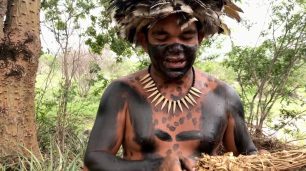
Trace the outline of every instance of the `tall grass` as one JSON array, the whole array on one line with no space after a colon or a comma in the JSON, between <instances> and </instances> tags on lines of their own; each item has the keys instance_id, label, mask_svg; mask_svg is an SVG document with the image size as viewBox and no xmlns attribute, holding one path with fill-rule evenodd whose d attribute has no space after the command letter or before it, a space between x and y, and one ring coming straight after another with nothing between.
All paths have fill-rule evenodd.
<instances>
[{"instance_id":1,"label":"tall grass","mask_svg":"<svg viewBox=\"0 0 306 171\"><path fill-rule=\"evenodd\" d=\"M60 150L59 146L56 142L55 138L50 136L49 146L41 148L41 156L35 156L31 151L27 150L30 155L29 156L25 156L21 154L17 154L14 156L8 156L0 158L0 171L59 171L72 171L81 170L83 165L83 161L84 153L87 141L87 137L85 136L76 137L74 136L69 138L66 144L67 147L64 151Z\"/></svg>"},{"instance_id":2,"label":"tall grass","mask_svg":"<svg viewBox=\"0 0 306 171\"><path fill-rule=\"evenodd\" d=\"M40 159L32 154L28 157L22 155L10 156L4 157L0 159L1 160L0 165L0 170L3 171L18 171L71 171L80 170L83 165L83 151L85 151L81 149L79 153L74 153L68 149L62 152L58 146L59 145L52 145L49 150L51 151L47 154L42 154L42 158Z\"/></svg>"}]
</instances>

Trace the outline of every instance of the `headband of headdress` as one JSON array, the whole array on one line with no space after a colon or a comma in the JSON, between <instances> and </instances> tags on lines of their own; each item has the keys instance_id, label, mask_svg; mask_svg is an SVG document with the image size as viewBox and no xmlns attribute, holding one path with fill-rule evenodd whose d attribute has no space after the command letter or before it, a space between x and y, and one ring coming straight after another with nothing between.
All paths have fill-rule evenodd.
<instances>
[{"instance_id":1,"label":"headband of headdress","mask_svg":"<svg viewBox=\"0 0 306 171\"><path fill-rule=\"evenodd\" d=\"M149 27L153 26L155 22L172 14L179 14L184 21L181 25L182 29L192 22L197 21L201 24L202 28L200 31L204 33L205 36L212 35L216 33L221 33L223 32L227 34L230 32L227 26L221 21L220 16L225 14L226 15L237 20L239 22L241 19L238 12L243 12L242 9L237 6L230 0L111 0L111 4L110 9L114 9L114 17L119 25L120 29L120 36L132 43L135 43L137 34L144 26Z\"/></svg>"}]
</instances>

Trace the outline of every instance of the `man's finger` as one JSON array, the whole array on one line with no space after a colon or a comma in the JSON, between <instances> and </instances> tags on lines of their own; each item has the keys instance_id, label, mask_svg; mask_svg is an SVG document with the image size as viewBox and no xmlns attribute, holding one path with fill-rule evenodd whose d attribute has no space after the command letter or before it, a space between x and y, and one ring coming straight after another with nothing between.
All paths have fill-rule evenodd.
<instances>
[{"instance_id":1,"label":"man's finger","mask_svg":"<svg viewBox=\"0 0 306 171\"><path fill-rule=\"evenodd\" d=\"M188 171L195 171L194 164L194 162L190 159L183 156L181 156L180 159L182 169Z\"/></svg>"},{"instance_id":2,"label":"man's finger","mask_svg":"<svg viewBox=\"0 0 306 171\"><path fill-rule=\"evenodd\" d=\"M176 155L167 155L164 159L162 164L159 169L159 171L182 171L181 167L181 163L179 159Z\"/></svg>"}]
</instances>

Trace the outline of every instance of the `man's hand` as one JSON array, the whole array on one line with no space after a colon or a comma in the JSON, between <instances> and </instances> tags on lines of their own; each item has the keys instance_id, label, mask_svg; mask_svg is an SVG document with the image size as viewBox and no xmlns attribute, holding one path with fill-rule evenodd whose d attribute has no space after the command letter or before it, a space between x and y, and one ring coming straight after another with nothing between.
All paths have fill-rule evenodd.
<instances>
[{"instance_id":1,"label":"man's hand","mask_svg":"<svg viewBox=\"0 0 306 171\"><path fill-rule=\"evenodd\" d=\"M194 168L195 164L195 160L193 160L193 159L182 156L180 156L180 160L181 166L183 171L195 171L195 166Z\"/></svg>"},{"instance_id":2,"label":"man's hand","mask_svg":"<svg viewBox=\"0 0 306 171\"><path fill-rule=\"evenodd\" d=\"M194 165L195 165L195 161L189 158L182 156L173 155L169 155L165 158L164 158L163 162L160 167L159 171L193 171L195 170Z\"/></svg>"},{"instance_id":3,"label":"man's hand","mask_svg":"<svg viewBox=\"0 0 306 171\"><path fill-rule=\"evenodd\" d=\"M163 161L159 169L159 171L182 171L180 160L178 156L177 155L173 155L171 154L167 156L166 156Z\"/></svg>"}]
</instances>

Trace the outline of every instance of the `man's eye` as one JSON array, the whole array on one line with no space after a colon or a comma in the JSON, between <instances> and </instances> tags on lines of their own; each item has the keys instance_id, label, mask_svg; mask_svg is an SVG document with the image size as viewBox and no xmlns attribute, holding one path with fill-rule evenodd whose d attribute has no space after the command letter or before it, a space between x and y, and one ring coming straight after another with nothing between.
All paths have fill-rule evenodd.
<instances>
[{"instance_id":1,"label":"man's eye","mask_svg":"<svg viewBox=\"0 0 306 171\"><path fill-rule=\"evenodd\" d=\"M183 40L190 40L194 38L194 35L188 35L190 34L186 35L182 35L181 38Z\"/></svg>"},{"instance_id":2,"label":"man's eye","mask_svg":"<svg viewBox=\"0 0 306 171\"><path fill-rule=\"evenodd\" d=\"M156 39L160 41L166 40L167 38L167 36L165 35L158 35L154 37L156 38L154 39Z\"/></svg>"}]
</instances>

